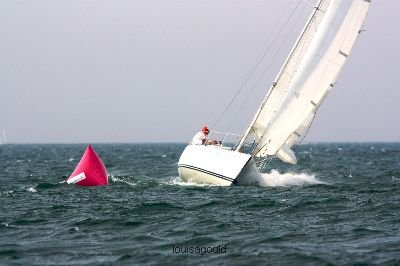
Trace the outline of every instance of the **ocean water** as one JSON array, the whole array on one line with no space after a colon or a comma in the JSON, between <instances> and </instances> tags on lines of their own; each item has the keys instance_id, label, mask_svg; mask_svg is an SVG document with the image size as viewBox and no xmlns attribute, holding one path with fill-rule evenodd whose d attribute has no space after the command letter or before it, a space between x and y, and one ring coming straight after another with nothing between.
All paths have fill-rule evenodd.
<instances>
[{"instance_id":1,"label":"ocean water","mask_svg":"<svg viewBox=\"0 0 400 266\"><path fill-rule=\"evenodd\" d=\"M110 178L109 187L81 187L61 183L74 169L85 149L85 145L0 145L0 265L130 265L137 264L160 265L216 264L224 265L339 265L400 264L400 144L396 143L303 144L296 148L298 165L288 165L275 160L271 161L259 187L224 187L181 183L177 173L177 163L185 144L92 144L106 165Z\"/></svg>"}]
</instances>

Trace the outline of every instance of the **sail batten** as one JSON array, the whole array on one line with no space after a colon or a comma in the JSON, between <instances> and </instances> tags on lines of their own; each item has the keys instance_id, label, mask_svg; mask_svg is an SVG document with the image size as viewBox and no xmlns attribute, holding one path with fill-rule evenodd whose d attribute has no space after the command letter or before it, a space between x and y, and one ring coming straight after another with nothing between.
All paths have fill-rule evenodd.
<instances>
[{"instance_id":1,"label":"sail batten","mask_svg":"<svg viewBox=\"0 0 400 266\"><path fill-rule=\"evenodd\" d=\"M306 24L289 54L277 76L255 115L252 121L241 140L237 148L238 152L240 150L245 140L249 134L254 134L256 141L259 142L262 137L265 130L268 126L269 122L276 112L277 108L281 103L288 91L287 90L290 83L297 70L299 62L300 62L311 43L315 33L315 29L317 29L332 0L320 0L315 7Z\"/></svg>"},{"instance_id":2,"label":"sail batten","mask_svg":"<svg viewBox=\"0 0 400 266\"><path fill-rule=\"evenodd\" d=\"M326 31L330 26L337 11L340 0L321 1L321 5L329 8L324 14L320 13L320 21L313 26L319 26L316 33L310 32L312 40L305 41L308 51L294 54L300 62L296 65L288 66L289 71L284 70L279 78L276 86L271 90L258 115L249 131L253 132L258 143L252 155L259 156L277 155L285 160L293 154L289 151L292 146L297 144L309 127L318 109L330 91L346 61L356 40L366 16L371 1L363 0L353 0L341 25L334 36L333 40L321 57L317 52L322 40L326 35ZM309 62L313 59L318 62L313 65ZM312 65L314 69L307 70ZM291 77L288 73L294 73Z\"/></svg>"}]
</instances>

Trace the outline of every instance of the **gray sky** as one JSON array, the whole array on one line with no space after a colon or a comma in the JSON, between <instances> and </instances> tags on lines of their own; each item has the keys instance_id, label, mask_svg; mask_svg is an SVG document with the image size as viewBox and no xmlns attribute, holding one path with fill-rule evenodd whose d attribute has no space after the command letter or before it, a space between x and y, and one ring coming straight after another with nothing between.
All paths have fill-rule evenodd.
<instances>
[{"instance_id":1,"label":"gray sky","mask_svg":"<svg viewBox=\"0 0 400 266\"><path fill-rule=\"evenodd\" d=\"M141 0L85 0L17 0L1 0L0 6L0 128L5 128L9 142L186 142L205 124L212 126L271 42L284 22L280 17L287 16L299 1L295 0ZM374 0L366 22L366 31L360 37L335 87L321 108L305 141L400 141L400 105L399 72L400 0ZM238 116L236 111L216 126L221 131L231 124L230 130L240 134L246 127L275 76L288 51L283 49L274 57L267 58L250 84L254 84L258 77L264 77L258 86L250 86L244 91L255 91ZM298 21L307 17L312 10L303 1L296 14ZM289 48L298 34L287 31L287 41L281 48ZM266 75L262 76L263 69L270 69Z\"/></svg>"}]
</instances>

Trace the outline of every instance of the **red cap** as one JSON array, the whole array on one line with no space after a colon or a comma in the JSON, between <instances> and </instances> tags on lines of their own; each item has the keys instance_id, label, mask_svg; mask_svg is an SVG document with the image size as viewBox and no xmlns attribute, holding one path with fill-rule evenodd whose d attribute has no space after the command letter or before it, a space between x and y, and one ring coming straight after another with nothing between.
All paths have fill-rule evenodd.
<instances>
[{"instance_id":1,"label":"red cap","mask_svg":"<svg viewBox=\"0 0 400 266\"><path fill-rule=\"evenodd\" d=\"M204 126L201 131L204 132L209 132L209 128L208 130L207 126Z\"/></svg>"}]
</instances>

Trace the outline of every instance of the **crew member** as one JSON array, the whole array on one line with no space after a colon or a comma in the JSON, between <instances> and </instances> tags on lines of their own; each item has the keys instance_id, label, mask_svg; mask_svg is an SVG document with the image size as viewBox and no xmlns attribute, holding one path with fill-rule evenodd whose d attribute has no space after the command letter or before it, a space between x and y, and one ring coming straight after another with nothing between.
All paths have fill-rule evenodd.
<instances>
[{"instance_id":1,"label":"crew member","mask_svg":"<svg viewBox=\"0 0 400 266\"><path fill-rule=\"evenodd\" d=\"M208 144L215 145L219 145L222 144L218 141L212 140L208 140L207 137L209 133L209 130L207 126L204 126L193 138L191 142L192 145L203 145Z\"/></svg>"}]
</instances>

